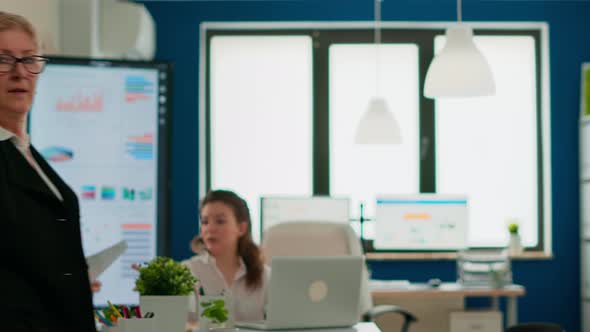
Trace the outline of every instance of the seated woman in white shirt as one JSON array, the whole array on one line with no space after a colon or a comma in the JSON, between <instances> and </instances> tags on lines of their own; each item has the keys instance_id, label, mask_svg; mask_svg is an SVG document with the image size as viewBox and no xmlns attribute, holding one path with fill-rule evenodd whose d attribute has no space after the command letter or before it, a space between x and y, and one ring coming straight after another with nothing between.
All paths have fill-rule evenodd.
<instances>
[{"instance_id":1,"label":"seated woman in white shirt","mask_svg":"<svg viewBox=\"0 0 590 332\"><path fill-rule=\"evenodd\" d=\"M229 295L233 303L229 309L234 320L264 320L264 310L267 300L267 289L270 276L270 268L264 264L260 248L252 241L250 213L246 201L233 192L222 190L215 190L208 193L201 202L200 213L200 235L193 240L192 247L199 254L182 262L191 269L193 274L199 281L196 286L197 295L202 292L206 295L217 295L224 294ZM199 245L204 250L198 250Z\"/></svg>"}]
</instances>

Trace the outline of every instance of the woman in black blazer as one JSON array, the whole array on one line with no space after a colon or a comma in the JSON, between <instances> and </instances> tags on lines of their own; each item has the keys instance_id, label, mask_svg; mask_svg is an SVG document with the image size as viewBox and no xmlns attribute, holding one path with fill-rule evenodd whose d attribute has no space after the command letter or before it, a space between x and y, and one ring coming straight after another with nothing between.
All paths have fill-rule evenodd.
<instances>
[{"instance_id":1,"label":"woman in black blazer","mask_svg":"<svg viewBox=\"0 0 590 332\"><path fill-rule=\"evenodd\" d=\"M23 17L0 11L0 312L2 316L0 327L1 331L44 332L71 331L82 332L95 331L90 284L81 241L78 200L75 194L51 168L29 142L26 132L26 122L35 91L38 75L42 72L47 59L39 55L39 49L35 32L31 24Z\"/></svg>"}]
</instances>

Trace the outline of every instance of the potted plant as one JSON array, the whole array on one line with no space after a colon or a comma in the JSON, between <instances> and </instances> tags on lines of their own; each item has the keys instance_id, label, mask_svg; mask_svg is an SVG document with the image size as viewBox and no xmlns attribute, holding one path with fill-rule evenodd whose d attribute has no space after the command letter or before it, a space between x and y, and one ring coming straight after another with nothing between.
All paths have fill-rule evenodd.
<instances>
[{"instance_id":1,"label":"potted plant","mask_svg":"<svg viewBox=\"0 0 590 332\"><path fill-rule=\"evenodd\" d=\"M513 221L509 223L508 227L509 235L508 252L510 256L516 256L522 254L523 248L521 242L521 238L518 232L519 230L519 225L517 222Z\"/></svg>"},{"instance_id":2,"label":"potted plant","mask_svg":"<svg viewBox=\"0 0 590 332\"><path fill-rule=\"evenodd\" d=\"M228 320L228 315L229 313L225 305L226 304L225 299L221 298L202 298L200 303L202 312L201 310L200 316L208 320L209 322L208 326L209 330L213 330L218 331L227 329L228 327L225 325Z\"/></svg>"},{"instance_id":3,"label":"potted plant","mask_svg":"<svg viewBox=\"0 0 590 332\"><path fill-rule=\"evenodd\" d=\"M136 289L140 295L140 308L144 315L149 312L154 313L155 325L157 331L177 332L184 332L187 316L189 309L189 301L194 290L194 286L197 280L191 273L188 267L167 257L156 257L153 260L138 267L139 275L135 283Z\"/></svg>"}]
</instances>

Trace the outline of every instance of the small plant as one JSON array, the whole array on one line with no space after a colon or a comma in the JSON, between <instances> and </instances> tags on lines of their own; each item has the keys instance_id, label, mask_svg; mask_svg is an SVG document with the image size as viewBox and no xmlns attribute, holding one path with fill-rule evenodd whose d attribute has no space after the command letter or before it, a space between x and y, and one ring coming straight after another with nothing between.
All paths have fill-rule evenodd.
<instances>
[{"instance_id":1,"label":"small plant","mask_svg":"<svg viewBox=\"0 0 590 332\"><path fill-rule=\"evenodd\" d=\"M519 226L517 223L510 223L508 226L508 230L510 234L518 234Z\"/></svg>"},{"instance_id":2,"label":"small plant","mask_svg":"<svg viewBox=\"0 0 590 332\"><path fill-rule=\"evenodd\" d=\"M194 286L197 280L191 273L188 267L167 257L156 257L149 262L138 267L139 275L135 283L137 291L142 295L163 296L188 295L194 290Z\"/></svg>"},{"instance_id":3,"label":"small plant","mask_svg":"<svg viewBox=\"0 0 590 332\"><path fill-rule=\"evenodd\" d=\"M204 309L200 316L210 319L212 323L218 324L222 324L228 320L228 311L225 307L225 301L222 299L216 299L214 300L201 302L201 304Z\"/></svg>"}]
</instances>

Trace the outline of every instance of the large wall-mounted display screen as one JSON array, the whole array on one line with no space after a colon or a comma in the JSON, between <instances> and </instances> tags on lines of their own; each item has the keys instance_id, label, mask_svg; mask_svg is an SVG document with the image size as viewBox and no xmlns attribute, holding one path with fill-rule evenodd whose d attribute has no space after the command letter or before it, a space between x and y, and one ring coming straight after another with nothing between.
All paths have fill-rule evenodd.
<instances>
[{"instance_id":1,"label":"large wall-mounted display screen","mask_svg":"<svg viewBox=\"0 0 590 332\"><path fill-rule=\"evenodd\" d=\"M122 240L128 243L128 250L98 278L103 284L101 291L94 295L95 305L104 305L108 299L114 303L133 304L138 302L138 294L132 291L136 274L130 264L146 262L157 255L167 254L168 194L169 181L168 162L170 79L170 65L165 63L97 60L66 58L51 58L45 70L39 77L36 98L28 121L32 143L77 194L80 202L81 230L85 254L92 255Z\"/></svg>"}]
</instances>

